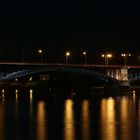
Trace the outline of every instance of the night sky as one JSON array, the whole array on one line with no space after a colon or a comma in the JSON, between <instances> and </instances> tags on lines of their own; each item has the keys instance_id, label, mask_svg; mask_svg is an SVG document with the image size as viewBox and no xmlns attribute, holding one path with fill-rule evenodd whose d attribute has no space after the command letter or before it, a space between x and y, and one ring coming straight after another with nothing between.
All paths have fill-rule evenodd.
<instances>
[{"instance_id":1,"label":"night sky","mask_svg":"<svg viewBox=\"0 0 140 140\"><path fill-rule=\"evenodd\" d=\"M113 2L111 1L97 0L93 2L87 1L56 1L52 0L45 3L27 3L29 4L18 3L21 6L17 6L17 3L13 3L9 3L9 5L4 4L4 6L1 5L0 14L0 57L1 61L21 61L24 55L25 61L37 61L38 59L37 49L40 48L44 49L44 61L53 62L63 62L64 58L64 52L69 49L72 53L72 57L76 60L70 60L73 62L80 62L81 52L84 50L88 51L89 61L94 63L95 59L99 58L101 53L110 52L117 56L118 55L123 52L132 53L138 58L140 54L140 23L139 19L140 13L139 4L135 2L131 3L122 1ZM113 59L117 62L118 57Z\"/></svg>"}]
</instances>

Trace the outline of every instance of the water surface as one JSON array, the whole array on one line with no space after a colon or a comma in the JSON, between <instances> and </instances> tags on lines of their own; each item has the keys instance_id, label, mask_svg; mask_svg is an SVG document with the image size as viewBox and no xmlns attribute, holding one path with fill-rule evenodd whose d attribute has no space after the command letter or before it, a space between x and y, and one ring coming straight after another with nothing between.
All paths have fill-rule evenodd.
<instances>
[{"instance_id":1,"label":"water surface","mask_svg":"<svg viewBox=\"0 0 140 140\"><path fill-rule=\"evenodd\" d=\"M92 96L89 98L82 98L78 99L73 97L67 98L61 98L57 97L49 98L47 96L39 99L35 96L35 91L31 90L23 91L16 90L9 92L0 91L3 92L3 98L0 99L0 140L55 140L118 140L140 140L140 99L137 93L130 93L130 95L110 97L97 97ZM10 94L13 95L9 97L5 96ZM46 96L48 93L46 90Z\"/></svg>"}]
</instances>

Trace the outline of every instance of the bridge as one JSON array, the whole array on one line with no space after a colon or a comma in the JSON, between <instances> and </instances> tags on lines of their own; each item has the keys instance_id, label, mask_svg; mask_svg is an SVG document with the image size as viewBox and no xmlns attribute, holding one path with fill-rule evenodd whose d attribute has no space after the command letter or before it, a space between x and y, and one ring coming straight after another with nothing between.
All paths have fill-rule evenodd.
<instances>
[{"instance_id":1,"label":"bridge","mask_svg":"<svg viewBox=\"0 0 140 140\"><path fill-rule=\"evenodd\" d=\"M121 65L93 65L73 64L48 64L42 63L44 64L36 63L9 63L1 62L0 65L1 70L0 77L0 81L2 82L0 83L9 81L23 77L38 74L40 75L50 73L62 73L60 74L66 73L68 74L73 73L79 75L88 76L101 81L105 83L106 84L113 84L122 86L127 87L131 85L134 82L138 80L140 80L140 66L129 66L125 67Z\"/></svg>"}]
</instances>

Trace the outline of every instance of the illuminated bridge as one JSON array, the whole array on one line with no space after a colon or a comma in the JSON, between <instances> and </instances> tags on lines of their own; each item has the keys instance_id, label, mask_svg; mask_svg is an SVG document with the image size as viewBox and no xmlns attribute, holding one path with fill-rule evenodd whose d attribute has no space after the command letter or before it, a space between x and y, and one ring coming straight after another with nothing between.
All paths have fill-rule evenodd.
<instances>
[{"instance_id":1,"label":"illuminated bridge","mask_svg":"<svg viewBox=\"0 0 140 140\"><path fill-rule=\"evenodd\" d=\"M38 74L42 74L57 73L61 73L61 74L65 73L69 74L73 73L74 74L88 76L101 81L105 83L106 84L113 84L125 86L130 86L128 85L138 80L140 80L140 67L138 66L128 66L126 67L118 65L107 65L109 66L101 65L91 65L71 64L48 64L28 63L0 63L1 70L0 79L1 82L11 81L12 80L26 76L28 76Z\"/></svg>"}]
</instances>

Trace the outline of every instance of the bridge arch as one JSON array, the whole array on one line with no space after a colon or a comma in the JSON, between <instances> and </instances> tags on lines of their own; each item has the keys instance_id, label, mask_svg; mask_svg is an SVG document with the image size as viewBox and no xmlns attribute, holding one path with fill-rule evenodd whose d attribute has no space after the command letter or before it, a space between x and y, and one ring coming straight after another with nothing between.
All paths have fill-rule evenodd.
<instances>
[{"instance_id":1,"label":"bridge arch","mask_svg":"<svg viewBox=\"0 0 140 140\"><path fill-rule=\"evenodd\" d=\"M130 85L131 84L133 84L139 81L140 81L140 75L139 77L133 78L129 78Z\"/></svg>"},{"instance_id":2,"label":"bridge arch","mask_svg":"<svg viewBox=\"0 0 140 140\"><path fill-rule=\"evenodd\" d=\"M57 67L52 66L52 67L37 68L29 69L25 69L14 72L12 72L1 77L0 80L1 82L8 81L18 78L26 76L35 74L48 73L55 72L64 73L68 73L79 74L92 77L93 78L97 79L107 84L115 84L119 85L119 81L118 80L105 75L106 74L103 74L99 72L94 71L94 70L82 68L69 67L59 66L61 67L57 66Z\"/></svg>"}]
</instances>

